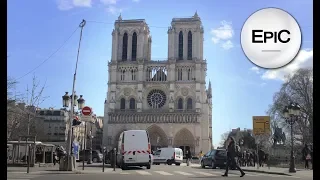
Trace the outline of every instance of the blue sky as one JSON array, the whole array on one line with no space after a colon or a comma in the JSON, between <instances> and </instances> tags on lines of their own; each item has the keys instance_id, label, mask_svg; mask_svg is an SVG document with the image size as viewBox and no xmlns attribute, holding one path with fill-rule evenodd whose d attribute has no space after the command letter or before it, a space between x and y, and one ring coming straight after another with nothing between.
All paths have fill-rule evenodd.
<instances>
[{"instance_id":1,"label":"blue sky","mask_svg":"<svg viewBox=\"0 0 320 180\"><path fill-rule=\"evenodd\" d=\"M252 115L265 115L268 105L272 103L273 94L280 88L284 75L290 74L299 67L312 66L313 57L312 0L242 0L241 2L233 0L204 0L200 1L184 0L171 1L167 0L36 0L29 1L10 0L8 4L8 76L19 78L41 64L47 57L59 48L78 26L83 18L88 21L84 29L77 76L76 91L78 95L83 94L87 105L92 106L94 111L98 115L103 115L104 101L106 96L108 72L107 62L111 59L111 34L114 22L121 11L123 19L145 19L150 27L153 40L152 45L152 58L155 60L167 58L167 28L170 24L173 17L185 17L192 16L197 11L202 20L205 29L204 44L204 56L208 63L207 79L212 81L213 97L213 143L216 147L220 141L221 134L233 128L252 128ZM256 67L246 58L241 49L240 42L240 30L246 19L255 11L267 7L278 7L290 12L297 20L301 27L303 35L303 43L301 51L296 60L286 67L277 70L267 71ZM73 75L75 66L79 36L78 30L65 45L51 58L30 74L20 79L16 90L23 93L32 82L32 75L36 75L42 83L46 82L45 96L51 96L40 106L60 108L62 104L61 96L67 91L71 92Z\"/></svg>"}]
</instances>

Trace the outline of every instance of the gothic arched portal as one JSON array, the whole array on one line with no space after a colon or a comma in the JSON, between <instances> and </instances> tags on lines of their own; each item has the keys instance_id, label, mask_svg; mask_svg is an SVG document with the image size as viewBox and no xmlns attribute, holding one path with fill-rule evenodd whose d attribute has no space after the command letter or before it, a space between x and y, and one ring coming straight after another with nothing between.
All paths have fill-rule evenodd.
<instances>
[{"instance_id":1,"label":"gothic arched portal","mask_svg":"<svg viewBox=\"0 0 320 180\"><path fill-rule=\"evenodd\" d=\"M182 149L184 154L185 154L187 150L194 154L195 150L195 139L193 135L188 129L184 128L180 130L179 130L176 134L174 138L174 144L173 142L174 147L177 147Z\"/></svg>"},{"instance_id":2,"label":"gothic arched portal","mask_svg":"<svg viewBox=\"0 0 320 180\"><path fill-rule=\"evenodd\" d=\"M147 128L147 132L148 132L152 150L156 150L157 148L164 147L168 147L168 141L166 133L163 130L163 129L158 126L154 124Z\"/></svg>"}]
</instances>

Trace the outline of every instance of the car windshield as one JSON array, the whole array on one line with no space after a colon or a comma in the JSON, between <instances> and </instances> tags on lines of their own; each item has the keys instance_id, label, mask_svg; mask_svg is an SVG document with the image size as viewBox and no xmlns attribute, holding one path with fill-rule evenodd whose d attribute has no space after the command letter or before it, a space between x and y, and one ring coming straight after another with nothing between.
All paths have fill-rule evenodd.
<instances>
[{"instance_id":1,"label":"car windshield","mask_svg":"<svg viewBox=\"0 0 320 180\"><path fill-rule=\"evenodd\" d=\"M159 150L155 152L154 155L160 155L161 151L162 150Z\"/></svg>"}]
</instances>

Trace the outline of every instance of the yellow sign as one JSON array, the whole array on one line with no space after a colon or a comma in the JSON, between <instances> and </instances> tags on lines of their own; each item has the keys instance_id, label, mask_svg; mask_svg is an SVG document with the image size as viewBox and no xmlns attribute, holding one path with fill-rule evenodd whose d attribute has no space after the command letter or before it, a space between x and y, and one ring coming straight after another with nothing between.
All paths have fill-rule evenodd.
<instances>
[{"instance_id":1,"label":"yellow sign","mask_svg":"<svg viewBox=\"0 0 320 180\"><path fill-rule=\"evenodd\" d=\"M253 134L256 135L261 135L270 134L270 116L253 116Z\"/></svg>"}]
</instances>

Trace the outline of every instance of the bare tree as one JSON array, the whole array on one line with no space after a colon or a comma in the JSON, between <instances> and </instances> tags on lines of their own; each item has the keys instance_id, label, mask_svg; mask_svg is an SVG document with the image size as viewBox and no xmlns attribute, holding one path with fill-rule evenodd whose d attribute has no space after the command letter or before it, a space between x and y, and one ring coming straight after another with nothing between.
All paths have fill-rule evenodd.
<instances>
[{"instance_id":1,"label":"bare tree","mask_svg":"<svg viewBox=\"0 0 320 180\"><path fill-rule=\"evenodd\" d=\"M291 76L287 76L285 83L282 84L280 91L275 93L273 100L273 104L269 108L268 113L273 121L270 125L274 126L282 127L288 133L289 128L287 122L286 124L282 116L282 112L285 106L286 106L291 102L297 102L301 107L301 113L299 121L297 121L294 127L295 141L302 143L313 142L313 69L311 68L309 69L300 69Z\"/></svg>"},{"instance_id":2,"label":"bare tree","mask_svg":"<svg viewBox=\"0 0 320 180\"><path fill-rule=\"evenodd\" d=\"M225 144L229 136L230 132L226 132L221 135L221 139L219 144L221 147L225 147Z\"/></svg>"},{"instance_id":3,"label":"bare tree","mask_svg":"<svg viewBox=\"0 0 320 180\"><path fill-rule=\"evenodd\" d=\"M45 88L45 84L40 86L40 80L39 82L35 76L33 78L31 90L27 89L27 91L23 93L25 98L20 99L17 106L16 101L11 101L7 106L7 136L8 140L16 140L19 136L30 135L42 135L41 129L44 128L39 126L43 123L39 123L40 119L37 115L37 109L39 106L47 97L44 97L43 94Z\"/></svg>"}]
</instances>

